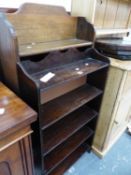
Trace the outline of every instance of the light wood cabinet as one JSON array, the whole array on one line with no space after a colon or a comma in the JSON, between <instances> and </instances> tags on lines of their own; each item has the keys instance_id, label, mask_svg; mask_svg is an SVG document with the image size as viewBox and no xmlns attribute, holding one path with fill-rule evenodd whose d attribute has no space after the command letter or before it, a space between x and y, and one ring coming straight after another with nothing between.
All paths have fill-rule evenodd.
<instances>
[{"instance_id":1,"label":"light wood cabinet","mask_svg":"<svg viewBox=\"0 0 131 175\"><path fill-rule=\"evenodd\" d=\"M127 126L130 119L131 99L131 62L129 61L123 61L111 58L110 57L111 65L109 71L107 80L104 94L98 122L95 136L93 146L94 151L101 157L103 157L108 151L111 147L121 135L123 133Z\"/></svg>"},{"instance_id":2,"label":"light wood cabinet","mask_svg":"<svg viewBox=\"0 0 131 175\"><path fill-rule=\"evenodd\" d=\"M71 14L74 16L82 16L87 18L87 20L94 24L96 28L113 29L119 29L131 27L129 17L130 19L131 5L131 1L129 0L76 0L72 0L72 7Z\"/></svg>"}]
</instances>

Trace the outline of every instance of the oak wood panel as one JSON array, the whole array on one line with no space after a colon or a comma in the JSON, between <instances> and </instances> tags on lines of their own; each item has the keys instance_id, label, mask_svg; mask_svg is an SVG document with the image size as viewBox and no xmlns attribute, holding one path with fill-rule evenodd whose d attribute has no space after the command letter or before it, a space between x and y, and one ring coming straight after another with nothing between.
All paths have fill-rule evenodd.
<instances>
[{"instance_id":1,"label":"oak wood panel","mask_svg":"<svg viewBox=\"0 0 131 175\"><path fill-rule=\"evenodd\" d=\"M48 153L59 145L63 142L68 138L71 136L84 126L92 119L97 115L97 113L86 106L85 106L79 110L75 111L75 112L70 114L64 119L60 121L43 131L44 137L43 136L44 142L44 146L43 144L44 151L44 155Z\"/></svg>"},{"instance_id":2,"label":"oak wood panel","mask_svg":"<svg viewBox=\"0 0 131 175\"><path fill-rule=\"evenodd\" d=\"M55 149L44 158L45 164L45 168L48 173L48 171L50 172L57 166L73 152L83 143L93 134L93 131L86 126L87 127L82 128L80 131L75 134L62 144Z\"/></svg>"},{"instance_id":3,"label":"oak wood panel","mask_svg":"<svg viewBox=\"0 0 131 175\"><path fill-rule=\"evenodd\" d=\"M17 53L18 55L17 45L17 41L16 34L12 27L7 21L3 21L3 16L4 15L0 14L0 29L1 27L0 32L0 60L1 68L2 68L1 72L3 79L6 84L7 85L13 90L18 93L18 89L19 89L18 85L18 81L16 67L16 61L18 60ZM12 75L12 76L9 75L13 74Z\"/></svg>"},{"instance_id":4,"label":"oak wood panel","mask_svg":"<svg viewBox=\"0 0 131 175\"><path fill-rule=\"evenodd\" d=\"M43 127L43 129L50 126L52 124L61 119L67 115L85 104L94 98L102 93L102 92L94 87L93 87L89 85L85 85L81 87L60 97L49 102L40 107L41 109L41 114L43 114L43 116L41 116L41 124Z\"/></svg>"},{"instance_id":5,"label":"oak wood panel","mask_svg":"<svg viewBox=\"0 0 131 175\"><path fill-rule=\"evenodd\" d=\"M57 15L61 15L68 16L68 14L65 9L64 7L59 6L55 6L43 4L31 3L26 3L22 4L18 10L15 12L18 14L22 14L20 13L25 14L25 13L28 14L36 14L47 15L51 15L49 14L54 15L52 14Z\"/></svg>"},{"instance_id":6,"label":"oak wood panel","mask_svg":"<svg viewBox=\"0 0 131 175\"><path fill-rule=\"evenodd\" d=\"M84 40L85 40L89 41L94 42L95 38L95 30L93 25L89 23L86 19L82 17L78 17L77 28L77 33L76 34L77 38Z\"/></svg>"},{"instance_id":7,"label":"oak wood panel","mask_svg":"<svg viewBox=\"0 0 131 175\"><path fill-rule=\"evenodd\" d=\"M105 12L107 4L107 0L97 0L96 5L95 17L94 22L96 28L102 28L103 26L105 14Z\"/></svg>"},{"instance_id":8,"label":"oak wood panel","mask_svg":"<svg viewBox=\"0 0 131 175\"><path fill-rule=\"evenodd\" d=\"M127 28L128 24L128 21L131 9L131 1L127 0L128 1L123 0L125 1L122 0L119 0L119 4L117 12L115 21L114 28Z\"/></svg>"},{"instance_id":9,"label":"oak wood panel","mask_svg":"<svg viewBox=\"0 0 131 175\"><path fill-rule=\"evenodd\" d=\"M24 127L29 125L32 122L36 120L36 113L20 99L12 92L1 83L0 84L0 106L2 109L3 107L5 111L3 115L1 115L0 120L0 138L2 138Z\"/></svg>"},{"instance_id":10,"label":"oak wood panel","mask_svg":"<svg viewBox=\"0 0 131 175\"><path fill-rule=\"evenodd\" d=\"M107 4L105 12L104 23L103 24L103 28L114 28L114 25L117 11L118 5L119 0L107 0Z\"/></svg>"},{"instance_id":11,"label":"oak wood panel","mask_svg":"<svg viewBox=\"0 0 131 175\"><path fill-rule=\"evenodd\" d=\"M8 14L10 15L6 15L7 18L11 23L14 27L16 31L18 38L19 45L34 43L40 43L52 41L63 40L68 39L75 38L77 21L77 18L68 16L48 15L40 15L26 14L12 15Z\"/></svg>"},{"instance_id":12,"label":"oak wood panel","mask_svg":"<svg viewBox=\"0 0 131 175\"><path fill-rule=\"evenodd\" d=\"M82 154L87 150L86 147L82 146L80 147L74 152L64 161L54 170L48 175L63 175L63 174L76 160L80 157L81 157Z\"/></svg>"}]
</instances>

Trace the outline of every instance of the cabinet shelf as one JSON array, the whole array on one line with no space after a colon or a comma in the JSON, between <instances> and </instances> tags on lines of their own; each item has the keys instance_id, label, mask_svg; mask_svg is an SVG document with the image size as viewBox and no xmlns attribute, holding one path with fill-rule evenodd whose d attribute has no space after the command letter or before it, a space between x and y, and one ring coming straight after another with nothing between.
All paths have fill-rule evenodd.
<instances>
[{"instance_id":1,"label":"cabinet shelf","mask_svg":"<svg viewBox=\"0 0 131 175\"><path fill-rule=\"evenodd\" d=\"M60 121L43 131L44 138L44 146L43 144L44 151L44 155L46 155L70 137L83 127L91 120L95 117L97 116L97 112L91 109L86 106L83 107L67 116L66 118Z\"/></svg>"},{"instance_id":2,"label":"cabinet shelf","mask_svg":"<svg viewBox=\"0 0 131 175\"><path fill-rule=\"evenodd\" d=\"M45 164L45 168L48 173L48 171L50 172L63 161L73 152L83 143L93 134L93 131L86 126L83 128L78 132L77 132L65 142L64 142L55 149L44 158Z\"/></svg>"},{"instance_id":3,"label":"cabinet shelf","mask_svg":"<svg viewBox=\"0 0 131 175\"><path fill-rule=\"evenodd\" d=\"M48 88L53 88L54 86L62 84L72 80L77 79L84 76L85 75L89 74L96 71L108 66L108 63L107 63L97 60L91 58L87 58L79 61L76 61L70 64L65 64L65 66L55 67L57 68L51 68L44 71L42 71L32 75L33 79L39 83L40 85L40 89L41 93L44 91L50 89ZM56 75L46 83L45 83L39 80L49 72L51 72Z\"/></svg>"},{"instance_id":4,"label":"cabinet shelf","mask_svg":"<svg viewBox=\"0 0 131 175\"><path fill-rule=\"evenodd\" d=\"M45 114L43 115L45 116L41 117L41 123L43 127L42 128L44 129L55 123L57 121L61 119L67 115L85 104L94 98L102 93L102 91L94 87L87 84L83 86L64 95L49 102L45 104L40 107L41 113L41 114Z\"/></svg>"}]
</instances>

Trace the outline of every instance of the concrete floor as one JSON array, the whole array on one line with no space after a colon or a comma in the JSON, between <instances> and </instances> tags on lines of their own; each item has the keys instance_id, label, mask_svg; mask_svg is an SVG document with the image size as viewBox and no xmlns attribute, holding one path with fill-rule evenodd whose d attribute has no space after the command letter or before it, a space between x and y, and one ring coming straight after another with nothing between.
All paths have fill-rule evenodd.
<instances>
[{"instance_id":1,"label":"concrete floor","mask_svg":"<svg viewBox=\"0 0 131 175\"><path fill-rule=\"evenodd\" d=\"M131 135L129 135L126 133L124 133L121 137L108 153L103 159L99 159L94 153L89 153L91 154L85 153L64 175L131 175Z\"/></svg>"}]
</instances>

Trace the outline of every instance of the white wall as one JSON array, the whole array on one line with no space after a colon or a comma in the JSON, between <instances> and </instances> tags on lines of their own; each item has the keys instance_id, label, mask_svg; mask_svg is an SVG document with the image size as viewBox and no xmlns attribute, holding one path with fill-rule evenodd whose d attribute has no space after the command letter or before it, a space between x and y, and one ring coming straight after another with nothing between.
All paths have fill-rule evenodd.
<instances>
[{"instance_id":1,"label":"white wall","mask_svg":"<svg viewBox=\"0 0 131 175\"><path fill-rule=\"evenodd\" d=\"M0 7L11 7L18 8L22 3L27 2L31 2L44 4L57 5L63 6L65 7L67 11L71 11L71 0L0 0Z\"/></svg>"}]
</instances>

